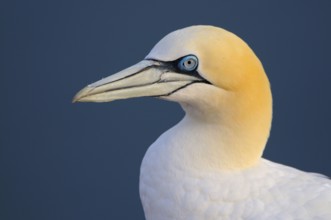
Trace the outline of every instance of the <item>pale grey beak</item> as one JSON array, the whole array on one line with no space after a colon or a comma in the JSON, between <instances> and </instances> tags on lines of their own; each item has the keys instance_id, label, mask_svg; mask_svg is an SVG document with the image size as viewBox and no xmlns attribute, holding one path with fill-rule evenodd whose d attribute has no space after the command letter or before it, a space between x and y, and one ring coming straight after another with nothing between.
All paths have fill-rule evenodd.
<instances>
[{"instance_id":1,"label":"pale grey beak","mask_svg":"<svg viewBox=\"0 0 331 220\"><path fill-rule=\"evenodd\" d=\"M167 63L151 60L143 60L137 64L87 86L77 93L72 102L109 102L115 100L139 97L146 97L150 96L154 97L167 96L193 83L203 81L203 79L193 75L178 73L174 71L174 69L167 65Z\"/></svg>"}]
</instances>

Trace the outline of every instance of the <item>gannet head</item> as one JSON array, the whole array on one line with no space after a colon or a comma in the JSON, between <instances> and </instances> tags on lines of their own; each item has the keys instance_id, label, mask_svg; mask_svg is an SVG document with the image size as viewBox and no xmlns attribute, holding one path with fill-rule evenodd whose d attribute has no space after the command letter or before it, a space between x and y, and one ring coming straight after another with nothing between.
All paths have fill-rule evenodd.
<instances>
[{"instance_id":1,"label":"gannet head","mask_svg":"<svg viewBox=\"0 0 331 220\"><path fill-rule=\"evenodd\" d=\"M256 158L260 157L269 134L271 119L271 109L272 101L269 83L260 61L246 43L234 34L223 29L211 26L193 26L175 31L167 35L157 43L144 60L122 71L89 85L80 91L74 98L73 102L108 102L114 100L148 96L161 98L178 102L182 105L188 115L194 118L227 126L227 131L233 131L234 136L239 135L248 136L245 141L248 146L250 142L255 143L254 152Z\"/></svg>"}]
</instances>

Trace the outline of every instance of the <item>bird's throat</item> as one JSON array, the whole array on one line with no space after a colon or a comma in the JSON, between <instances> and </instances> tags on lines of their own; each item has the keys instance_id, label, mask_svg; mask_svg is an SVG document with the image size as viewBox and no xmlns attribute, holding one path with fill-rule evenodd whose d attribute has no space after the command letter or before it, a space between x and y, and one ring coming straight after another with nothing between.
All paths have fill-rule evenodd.
<instances>
[{"instance_id":1,"label":"bird's throat","mask_svg":"<svg viewBox=\"0 0 331 220\"><path fill-rule=\"evenodd\" d=\"M221 102L213 102L218 106L208 105L200 105L200 110L196 106L182 105L187 114L180 123L170 130L173 139L172 143L178 143L178 151L182 158L187 159L186 163L193 167L200 168L229 170L230 169L241 169L253 166L259 162L268 139L271 125L272 113L272 101L270 88L265 88L264 93L246 96L242 94L229 94L228 97L223 96Z\"/></svg>"}]
</instances>

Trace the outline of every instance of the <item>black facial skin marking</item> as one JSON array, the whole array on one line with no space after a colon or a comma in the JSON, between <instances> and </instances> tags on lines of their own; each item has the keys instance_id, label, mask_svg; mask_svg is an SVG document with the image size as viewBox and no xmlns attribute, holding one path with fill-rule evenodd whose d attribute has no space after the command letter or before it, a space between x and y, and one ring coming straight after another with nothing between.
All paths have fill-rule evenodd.
<instances>
[{"instance_id":1,"label":"black facial skin marking","mask_svg":"<svg viewBox=\"0 0 331 220\"><path fill-rule=\"evenodd\" d=\"M181 60L185 57L190 55L192 54L190 54L183 57L181 57L173 61L162 61L154 59L147 59L145 60L150 60L158 62L162 65L158 66L154 66L154 68L160 68L164 69L164 72L173 72L188 75L196 77L202 80L198 82L204 83L211 84L211 83L202 77L197 70L198 66L192 71L186 71L179 69L178 65Z\"/></svg>"},{"instance_id":2,"label":"black facial skin marking","mask_svg":"<svg viewBox=\"0 0 331 220\"><path fill-rule=\"evenodd\" d=\"M187 56L181 57L173 61L162 61L154 59L145 59L155 61L160 63L160 65L152 67L157 68L163 69L164 72L173 72L181 74L183 74L196 77L201 80L191 82L167 94L166 94L155 96L153 97L171 96L169 95L173 94L178 91L195 83L202 83L211 84L211 83L202 77L197 71L198 65L197 66L194 70L190 71L185 71L179 68L178 66L179 62L185 57L190 55L185 55Z\"/></svg>"}]
</instances>

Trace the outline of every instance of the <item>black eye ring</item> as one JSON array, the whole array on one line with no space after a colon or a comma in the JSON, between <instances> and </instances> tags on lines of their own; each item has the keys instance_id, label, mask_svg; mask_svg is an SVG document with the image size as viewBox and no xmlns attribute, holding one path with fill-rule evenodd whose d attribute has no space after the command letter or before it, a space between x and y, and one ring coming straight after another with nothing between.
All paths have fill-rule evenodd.
<instances>
[{"instance_id":1,"label":"black eye ring","mask_svg":"<svg viewBox=\"0 0 331 220\"><path fill-rule=\"evenodd\" d=\"M196 70L198 66L198 58L196 56L192 55L190 55L183 57L178 63L178 68L183 71L188 72L190 72Z\"/></svg>"}]
</instances>

